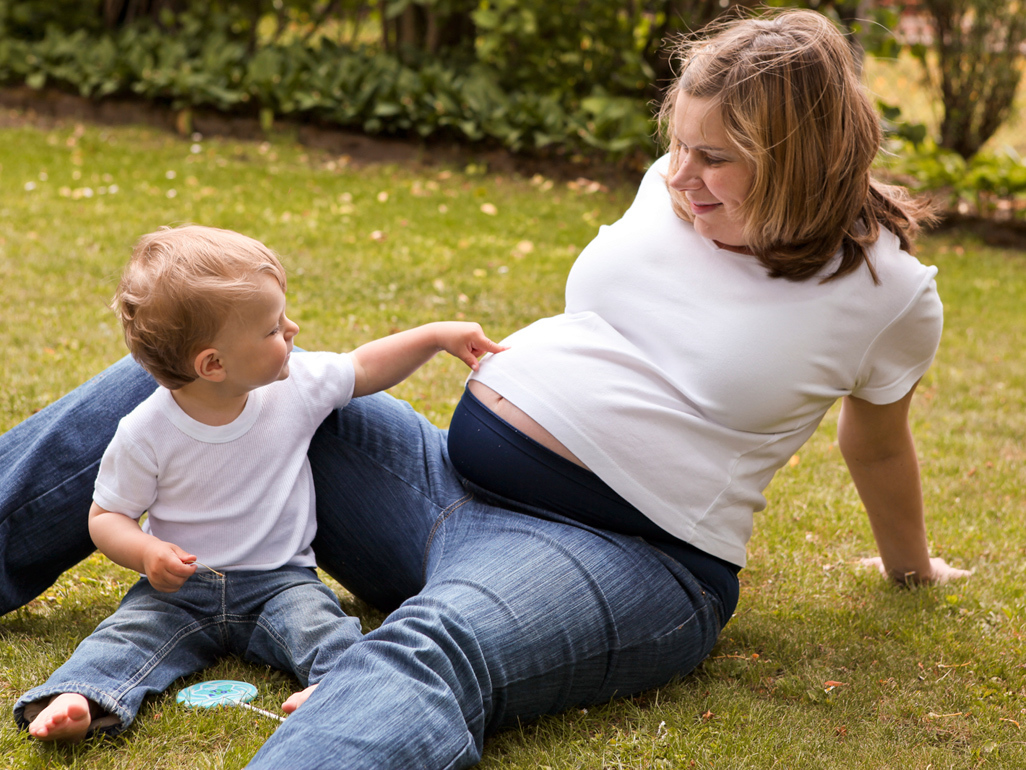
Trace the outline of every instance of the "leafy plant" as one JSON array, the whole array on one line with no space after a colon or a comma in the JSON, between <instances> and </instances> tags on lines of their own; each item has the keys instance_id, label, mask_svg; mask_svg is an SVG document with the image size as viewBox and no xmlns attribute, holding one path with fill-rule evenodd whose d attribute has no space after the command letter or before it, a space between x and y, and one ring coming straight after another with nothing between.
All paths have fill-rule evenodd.
<instances>
[{"instance_id":1,"label":"leafy plant","mask_svg":"<svg viewBox=\"0 0 1026 770\"><path fill-rule=\"evenodd\" d=\"M895 137L889 144L888 151L881 159L881 165L889 171L898 175L901 182L920 192L931 192L947 198L946 204L947 210L993 217L998 211L1005 217L1024 217L1022 196L1026 194L1026 163L1009 147L999 152L979 152L968 160L952 150L941 147L930 139L916 143Z\"/></svg>"},{"instance_id":2,"label":"leafy plant","mask_svg":"<svg viewBox=\"0 0 1026 770\"><path fill-rule=\"evenodd\" d=\"M1022 73L1023 45L1026 41L1026 6L1019 0L923 0L922 4L934 22L934 50L937 56L936 71L923 59L942 101L944 111L938 143L966 158L972 157L1005 121L1011 108Z\"/></svg>"},{"instance_id":3,"label":"leafy plant","mask_svg":"<svg viewBox=\"0 0 1026 770\"><path fill-rule=\"evenodd\" d=\"M547 147L594 148L616 155L651 151L652 140L647 107L640 97L617 96L596 88L583 99L567 93L511 87L498 68L481 62L463 68L424 56L410 66L392 54L366 46L352 48L326 39L313 46L299 39L262 46L253 54L232 31L233 18L229 14L180 15L175 19L180 31L172 36L150 21L97 35L51 26L39 42L0 39L0 82L24 82L34 88L53 86L72 89L85 96L135 95L180 109L198 107L257 112L268 126L276 115L325 121L373 133L453 136L468 141L491 141L516 150L536 150Z\"/></svg>"},{"instance_id":4,"label":"leafy plant","mask_svg":"<svg viewBox=\"0 0 1026 770\"><path fill-rule=\"evenodd\" d=\"M697 27L730 6L752 5L751 0L647 0L626 5L616 0L556 3L545 0L383 0L372 13L361 0L243 0L203 3L193 0L92 0L83 6L105 21L74 27L35 7L43 0L0 0L0 82L69 89L87 97L134 96L163 103L184 111L200 107L257 114L266 129L279 117L325 122L373 133L491 142L514 150L571 153L599 150L611 157L650 156L654 150L651 103L671 76L666 57L666 38L691 26ZM374 13L382 29L376 42L356 42L353 30ZM45 30L26 33L18 25L45 24ZM777 5L804 4L790 0L776 0Z\"/></svg>"},{"instance_id":5,"label":"leafy plant","mask_svg":"<svg viewBox=\"0 0 1026 770\"><path fill-rule=\"evenodd\" d=\"M878 99L877 106L881 114L881 125L884 135L906 140L918 149L926 139L928 132L926 126L921 123L912 123L904 119L901 108Z\"/></svg>"}]
</instances>

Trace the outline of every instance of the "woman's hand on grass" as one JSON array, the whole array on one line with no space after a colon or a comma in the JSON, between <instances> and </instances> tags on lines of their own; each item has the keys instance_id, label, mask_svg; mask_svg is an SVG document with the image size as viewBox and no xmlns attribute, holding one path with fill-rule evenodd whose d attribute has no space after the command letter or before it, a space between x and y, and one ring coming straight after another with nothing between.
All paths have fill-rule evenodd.
<instances>
[{"instance_id":1,"label":"woman's hand on grass","mask_svg":"<svg viewBox=\"0 0 1026 770\"><path fill-rule=\"evenodd\" d=\"M868 567L875 567L884 577L889 578L902 585L943 585L952 581L966 578L972 575L972 571L955 568L947 564L944 559L933 556L930 560L931 575L918 575L914 573L899 575L891 575L884 565L881 557L873 557L860 560L862 565Z\"/></svg>"}]
</instances>

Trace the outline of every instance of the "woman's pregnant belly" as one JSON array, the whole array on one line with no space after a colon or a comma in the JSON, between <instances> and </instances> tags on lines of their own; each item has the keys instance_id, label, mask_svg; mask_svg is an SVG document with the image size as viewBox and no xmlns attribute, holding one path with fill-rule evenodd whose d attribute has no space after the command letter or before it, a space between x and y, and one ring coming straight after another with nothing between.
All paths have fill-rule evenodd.
<instances>
[{"instance_id":1,"label":"woman's pregnant belly","mask_svg":"<svg viewBox=\"0 0 1026 770\"><path fill-rule=\"evenodd\" d=\"M551 451L583 467L587 467L559 441L549 432L532 418L512 403L487 386L476 380L471 380L467 386L475 397L490 410L508 423Z\"/></svg>"}]
</instances>

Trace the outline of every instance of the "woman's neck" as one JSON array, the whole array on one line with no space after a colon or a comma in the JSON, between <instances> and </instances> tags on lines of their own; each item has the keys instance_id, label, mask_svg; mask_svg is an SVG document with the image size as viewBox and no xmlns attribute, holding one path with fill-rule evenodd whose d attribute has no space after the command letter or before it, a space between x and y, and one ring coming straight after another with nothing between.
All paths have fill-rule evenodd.
<instances>
[{"instance_id":1,"label":"woman's neck","mask_svg":"<svg viewBox=\"0 0 1026 770\"><path fill-rule=\"evenodd\" d=\"M737 246L725 244L714 240L713 242L718 248L740 254L752 256L754 253L751 249L746 246Z\"/></svg>"}]
</instances>

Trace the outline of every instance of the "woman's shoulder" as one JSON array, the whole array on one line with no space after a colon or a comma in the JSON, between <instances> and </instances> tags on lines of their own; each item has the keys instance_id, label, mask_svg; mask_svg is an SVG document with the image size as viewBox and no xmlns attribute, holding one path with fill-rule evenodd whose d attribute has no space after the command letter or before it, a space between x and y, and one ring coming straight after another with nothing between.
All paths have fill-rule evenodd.
<instances>
[{"instance_id":1,"label":"woman's shoulder","mask_svg":"<svg viewBox=\"0 0 1026 770\"><path fill-rule=\"evenodd\" d=\"M669 169L670 155L669 153L665 153L654 160L646 172L646 176L653 173L665 176Z\"/></svg>"},{"instance_id":2,"label":"woman's shoulder","mask_svg":"<svg viewBox=\"0 0 1026 770\"><path fill-rule=\"evenodd\" d=\"M683 221L675 214L665 179L669 170L669 155L664 155L654 160L642 177L633 201L621 219L635 223L639 220L644 221L646 230L660 220L677 225Z\"/></svg>"},{"instance_id":3,"label":"woman's shoulder","mask_svg":"<svg viewBox=\"0 0 1026 770\"><path fill-rule=\"evenodd\" d=\"M882 227L876 241L868 250L867 256L876 271L882 286L890 285L895 289L900 290L904 287L913 290L931 280L939 272L935 266L926 264L918 258L901 247L898 235Z\"/></svg>"},{"instance_id":4,"label":"woman's shoulder","mask_svg":"<svg viewBox=\"0 0 1026 770\"><path fill-rule=\"evenodd\" d=\"M646 171L642 178L639 188L639 196L644 193L650 191L658 190L668 197L668 192L666 188L666 178L669 171L669 164L670 158L669 154L664 154L653 161Z\"/></svg>"}]
</instances>

